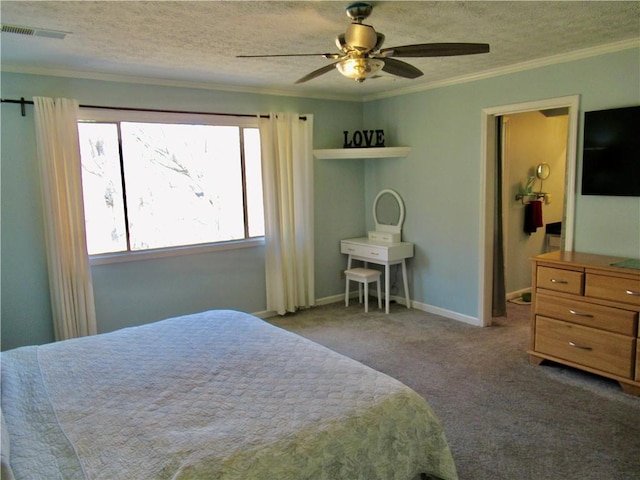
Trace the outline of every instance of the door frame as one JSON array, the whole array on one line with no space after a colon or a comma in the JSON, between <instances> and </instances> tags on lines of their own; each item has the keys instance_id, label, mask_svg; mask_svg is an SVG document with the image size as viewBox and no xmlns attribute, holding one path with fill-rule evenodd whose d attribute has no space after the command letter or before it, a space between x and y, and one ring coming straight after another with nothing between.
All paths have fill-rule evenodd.
<instances>
[{"instance_id":1,"label":"door frame","mask_svg":"<svg viewBox=\"0 0 640 480\"><path fill-rule=\"evenodd\" d=\"M573 251L575 212L577 149L580 95L567 96L515 104L486 108L481 112L481 180L480 218L479 284L478 299L478 321L480 326L490 326L492 322L492 271L494 243L493 237L495 201L493 193L495 186L495 171L497 136L495 121L496 117L511 114L558 108L568 108L567 156L565 178L565 201L563 223L562 250Z\"/></svg>"}]
</instances>

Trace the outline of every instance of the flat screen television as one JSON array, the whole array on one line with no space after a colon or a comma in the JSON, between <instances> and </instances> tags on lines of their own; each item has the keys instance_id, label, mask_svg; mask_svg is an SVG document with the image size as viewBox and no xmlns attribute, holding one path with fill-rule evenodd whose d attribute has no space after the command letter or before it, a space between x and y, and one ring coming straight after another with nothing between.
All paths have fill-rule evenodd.
<instances>
[{"instance_id":1,"label":"flat screen television","mask_svg":"<svg viewBox=\"0 0 640 480\"><path fill-rule=\"evenodd\" d=\"M640 105L631 107L585 112L582 181L582 195L621 196L640 196Z\"/></svg>"}]
</instances>

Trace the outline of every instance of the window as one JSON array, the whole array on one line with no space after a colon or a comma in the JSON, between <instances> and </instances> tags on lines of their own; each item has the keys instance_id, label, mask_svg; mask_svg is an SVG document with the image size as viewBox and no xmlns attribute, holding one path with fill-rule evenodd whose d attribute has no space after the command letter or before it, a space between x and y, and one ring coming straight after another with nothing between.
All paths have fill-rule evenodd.
<instances>
[{"instance_id":1,"label":"window","mask_svg":"<svg viewBox=\"0 0 640 480\"><path fill-rule=\"evenodd\" d=\"M83 113L78 126L79 130L88 250L90 255L137 252L251 239L264 236L260 143L259 132L254 120L235 117L185 116L140 112L122 112L114 119L105 118L115 114Z\"/></svg>"}]
</instances>

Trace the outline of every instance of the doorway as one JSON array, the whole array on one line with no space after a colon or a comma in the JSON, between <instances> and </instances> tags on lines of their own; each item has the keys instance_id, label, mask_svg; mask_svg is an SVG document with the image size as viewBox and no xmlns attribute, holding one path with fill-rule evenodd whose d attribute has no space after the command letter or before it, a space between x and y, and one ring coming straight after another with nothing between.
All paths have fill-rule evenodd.
<instances>
[{"instance_id":1,"label":"doorway","mask_svg":"<svg viewBox=\"0 0 640 480\"><path fill-rule=\"evenodd\" d=\"M578 125L578 116L579 96L572 96L490 108L482 111L482 150L481 209L480 215L481 223L479 298L479 324L483 326L492 325L493 267L495 246L494 237L494 228L497 222L494 218L497 202L495 197L497 160L502 152L497 119L527 112L548 111L562 109L568 113L565 178L564 197L562 213L562 234L560 248L570 252L573 248L576 156ZM505 193L503 201L505 209L516 199Z\"/></svg>"},{"instance_id":2,"label":"doorway","mask_svg":"<svg viewBox=\"0 0 640 480\"><path fill-rule=\"evenodd\" d=\"M565 187L566 153L568 140L568 108L515 113L498 117L501 122L502 178L502 207L505 290L507 300L518 298L531 288L530 257L556 249L561 240ZM538 202L541 226L533 225L531 215L534 206L533 202Z\"/></svg>"}]
</instances>

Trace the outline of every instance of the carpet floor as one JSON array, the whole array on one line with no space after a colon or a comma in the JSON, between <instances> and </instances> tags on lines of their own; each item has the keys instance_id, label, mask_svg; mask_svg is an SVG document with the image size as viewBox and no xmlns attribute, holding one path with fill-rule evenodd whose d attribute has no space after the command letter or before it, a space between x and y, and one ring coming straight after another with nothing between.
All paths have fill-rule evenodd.
<instances>
[{"instance_id":1,"label":"carpet floor","mask_svg":"<svg viewBox=\"0 0 640 480\"><path fill-rule=\"evenodd\" d=\"M526 354L529 340L529 306L509 303L507 316L495 319L493 327L479 328L435 315L393 304L389 316L374 308L376 302L370 302L370 312L366 315L357 301L349 307L339 303L317 307L281 317L269 318L269 322L299 334L402 381L425 398L438 416L445 430L461 480L492 479L525 480L621 480L640 479L640 398L624 393L616 382L556 364L531 365Z\"/></svg>"}]
</instances>

